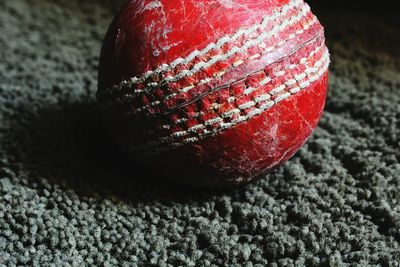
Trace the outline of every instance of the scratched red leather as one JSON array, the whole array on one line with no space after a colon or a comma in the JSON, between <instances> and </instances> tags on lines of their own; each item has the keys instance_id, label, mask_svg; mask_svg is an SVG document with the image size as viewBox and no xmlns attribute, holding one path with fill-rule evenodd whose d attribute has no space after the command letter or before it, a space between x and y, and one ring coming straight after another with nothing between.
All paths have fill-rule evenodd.
<instances>
[{"instance_id":1,"label":"scratched red leather","mask_svg":"<svg viewBox=\"0 0 400 267\"><path fill-rule=\"evenodd\" d=\"M105 39L100 60L98 98L104 108L106 125L113 137L123 150L152 170L163 176L192 184L217 186L232 185L251 180L292 157L315 129L323 110L327 90L329 54L325 44L323 28L303 0L216 1L130 1L114 20Z\"/></svg>"}]
</instances>

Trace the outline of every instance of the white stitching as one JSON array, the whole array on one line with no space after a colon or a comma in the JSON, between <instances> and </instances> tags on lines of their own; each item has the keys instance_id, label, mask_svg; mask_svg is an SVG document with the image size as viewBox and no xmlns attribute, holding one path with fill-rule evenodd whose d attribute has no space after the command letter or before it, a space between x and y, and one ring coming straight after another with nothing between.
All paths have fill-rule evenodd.
<instances>
[{"instance_id":1,"label":"white stitching","mask_svg":"<svg viewBox=\"0 0 400 267\"><path fill-rule=\"evenodd\" d=\"M275 102L273 101L267 101L267 102L261 105L260 108L260 109L265 110L266 110L273 106L274 104L275 106Z\"/></svg>"},{"instance_id":2,"label":"white stitching","mask_svg":"<svg viewBox=\"0 0 400 267\"><path fill-rule=\"evenodd\" d=\"M241 112L240 109L235 108L235 109L230 110L226 112L221 115L223 118L228 118L235 114L239 114Z\"/></svg>"},{"instance_id":3,"label":"white stitching","mask_svg":"<svg viewBox=\"0 0 400 267\"><path fill-rule=\"evenodd\" d=\"M302 80L306 77L306 73L303 73L295 75L295 78L297 81Z\"/></svg>"},{"instance_id":4,"label":"white stitching","mask_svg":"<svg viewBox=\"0 0 400 267\"><path fill-rule=\"evenodd\" d=\"M302 89L306 88L310 85L310 81L307 80L299 84L299 87Z\"/></svg>"},{"instance_id":5,"label":"white stitching","mask_svg":"<svg viewBox=\"0 0 400 267\"><path fill-rule=\"evenodd\" d=\"M286 87L287 86L291 86L297 83L298 82L294 79L289 79L289 80L285 82Z\"/></svg>"},{"instance_id":6,"label":"white stitching","mask_svg":"<svg viewBox=\"0 0 400 267\"><path fill-rule=\"evenodd\" d=\"M274 89L270 92L270 95L275 95L283 91L283 90L287 87L283 84Z\"/></svg>"},{"instance_id":7,"label":"white stitching","mask_svg":"<svg viewBox=\"0 0 400 267\"><path fill-rule=\"evenodd\" d=\"M241 122L248 120L266 110L274 105L279 102L298 92L299 90L297 92L293 93L289 93L289 92L282 95L273 102L272 101L268 102L266 106L258 108L253 111L249 112L246 116L241 116L236 119L232 121L231 126L232 127L236 125ZM329 60L328 60L317 74L316 77L320 77L326 70L328 66L329 62ZM205 134L203 135L199 134L197 138L202 139L206 136L209 136L209 134ZM222 130L222 129L216 129L218 130L214 130L212 134L216 134ZM223 130L225 130L228 128L224 128ZM178 142L177 142L173 144L178 144Z\"/></svg>"},{"instance_id":8,"label":"white stitching","mask_svg":"<svg viewBox=\"0 0 400 267\"><path fill-rule=\"evenodd\" d=\"M220 117L218 117L208 120L204 123L206 126L210 126L216 123L222 122L224 120Z\"/></svg>"},{"instance_id":9,"label":"white stitching","mask_svg":"<svg viewBox=\"0 0 400 267\"><path fill-rule=\"evenodd\" d=\"M300 87L296 87L289 90L289 92L293 94L297 93L302 89Z\"/></svg>"},{"instance_id":10,"label":"white stitching","mask_svg":"<svg viewBox=\"0 0 400 267\"><path fill-rule=\"evenodd\" d=\"M271 15L265 16L260 24L254 25L248 29L241 29L231 36L225 36L220 39L215 43L211 43L204 48L204 49L200 51L196 50L192 52L185 58L178 58L171 63L169 68L167 68L168 64L163 65L160 69L160 67L153 71L149 71L144 75L144 80L150 76L155 73L159 73L162 70L170 70L174 68L178 65L184 63L182 64L187 64L197 56L201 56L206 54L213 49L219 48L226 43L237 39L241 36L247 34L251 34L255 32L260 28L266 26L269 22L273 21L281 16L285 16L291 9L304 3L302 2L304 1L294 0L287 5L283 6L279 12L275 12L271 17ZM143 79L141 76L139 80Z\"/></svg>"},{"instance_id":11,"label":"white stitching","mask_svg":"<svg viewBox=\"0 0 400 267\"><path fill-rule=\"evenodd\" d=\"M268 101L249 113L245 116L240 116L233 120L229 123L222 123L219 127L214 129L211 131L205 130L194 139L188 138L179 142L169 143L175 139L170 135L159 139L159 144L165 144L170 143L165 147L161 147L153 150L155 153L170 149L167 146L175 147L179 147L185 144L192 143L188 140L196 140L195 142L202 139L207 136L214 135L220 132L236 125L241 122L248 120L273 106L277 103L289 97L290 95L298 93L301 90L300 87L295 87L284 94L280 96L273 101ZM311 78L314 77L314 80L318 80L326 71L328 67L329 63L329 53L326 48L326 51L318 62L313 66L318 65L323 66L316 71L314 67L314 72L310 72L312 75L307 75L308 80L307 80L302 83L310 82ZM230 117L234 114L239 114L241 110L235 109L223 113L221 117ZM150 143L135 147L135 151L137 149L148 148ZM201 128L205 128L204 124L195 125ZM179 133L183 134L184 130ZM215 120L215 118L211 120ZM151 143L155 144L154 142Z\"/></svg>"},{"instance_id":12,"label":"white stitching","mask_svg":"<svg viewBox=\"0 0 400 267\"><path fill-rule=\"evenodd\" d=\"M243 63L245 62L243 60L239 60L235 62L234 61L233 66L236 67L242 64Z\"/></svg>"},{"instance_id":13,"label":"white stitching","mask_svg":"<svg viewBox=\"0 0 400 267\"><path fill-rule=\"evenodd\" d=\"M242 29L237 32L231 36L225 36L223 37L215 43L211 43L201 51L196 50L189 54L185 59L181 58L177 58L171 63L169 65L164 63L156 69L151 71L148 71L140 77L133 77L127 81L122 81L119 85L115 85L111 88L117 90L125 85L129 85L129 86L143 82L152 75L162 73L160 72L169 71L173 69L180 64L187 64L191 61L197 56L201 56L206 54L213 49L217 49L226 43L230 41L234 41L244 34L250 34L256 32L260 28L265 27L268 23L286 15L290 10L301 6L307 13L310 9L309 6L301 0L293 0L287 5L283 6L279 12L274 12L274 15L265 16L260 24L253 25L253 26L247 29ZM286 27L287 21L284 21L281 25ZM168 81L172 78L170 77L163 78Z\"/></svg>"},{"instance_id":14,"label":"white stitching","mask_svg":"<svg viewBox=\"0 0 400 267\"><path fill-rule=\"evenodd\" d=\"M173 97L174 97L182 92L186 93L195 87L196 86L192 85L185 88L184 88L180 91L173 93L164 97L167 100ZM150 107L152 107L157 105L160 103L158 103L153 102L146 105L142 106L133 112L136 113L140 112ZM280 46L277 44L273 46L268 47L272 49L267 49L260 53L256 54L260 56L266 53L274 50L274 48L278 48ZM225 74L228 69L227 69L213 75L215 77L219 77ZM200 85L208 82L212 79L208 78L206 78L202 80L197 84ZM314 18L306 25L315 23L318 21ZM171 81L173 81L174 77L170 76L166 77ZM275 75L278 77L282 75L282 72L279 72ZM241 64L245 63L245 61L243 61L239 64ZM286 42L290 40L291 39L287 39ZM235 65L235 67L239 66L240 65ZM251 58L250 56L249 59Z\"/></svg>"},{"instance_id":15,"label":"white stitching","mask_svg":"<svg viewBox=\"0 0 400 267\"><path fill-rule=\"evenodd\" d=\"M281 92L286 88L285 85L280 85L276 88L272 90L267 94L263 94L258 96L258 98L262 97L266 97L269 99L273 96ZM325 45L321 45L311 52L308 57L303 58L299 61L304 62L303 65L307 62L307 58L311 58L318 52L323 48L325 48ZM315 63L315 65L322 65L320 64L328 55L328 51L326 50L325 54L322 56L320 60ZM237 110L240 114L240 109L245 109L246 108L241 108L241 106L245 107L245 105L249 103L253 103L253 101L252 101L245 103L238 107L239 109L234 109L232 110L236 112L234 113L235 115ZM230 101L228 102L232 102L237 101L238 97L233 96L228 99ZM286 85L287 87L294 85L303 80L300 80L298 81L294 80L295 82L289 85ZM227 111L221 116L226 119L225 113L229 113L231 111ZM314 70L314 74L318 69L319 68L312 67L310 67ZM307 87L309 84L305 87L303 83L303 88L300 83L299 88L300 89ZM259 87L260 87L266 84L261 82L260 83ZM251 87L250 89L253 91L259 88L255 88ZM266 77L263 81L268 79L271 81L270 77ZM200 114L196 116L191 117L196 118L200 116ZM306 76L301 75L302 79L304 79ZM306 61L302 60L306 58ZM258 102L254 100L257 104Z\"/></svg>"},{"instance_id":16,"label":"white stitching","mask_svg":"<svg viewBox=\"0 0 400 267\"><path fill-rule=\"evenodd\" d=\"M206 125L199 124L197 125L196 125L188 129L189 132L197 132L195 131L200 130L206 127L204 126Z\"/></svg>"},{"instance_id":17,"label":"white stitching","mask_svg":"<svg viewBox=\"0 0 400 267\"><path fill-rule=\"evenodd\" d=\"M260 82L260 85L264 85L268 83L272 80L270 77L266 77L265 79Z\"/></svg>"},{"instance_id":18,"label":"white stitching","mask_svg":"<svg viewBox=\"0 0 400 267\"><path fill-rule=\"evenodd\" d=\"M272 97L268 94L264 94L259 96L258 96L253 100L257 103L262 102L267 100L271 98Z\"/></svg>"},{"instance_id":19,"label":"white stitching","mask_svg":"<svg viewBox=\"0 0 400 267\"><path fill-rule=\"evenodd\" d=\"M243 110L247 109L256 105L256 102L252 101L248 101L250 102L247 102L243 104L238 106L239 109Z\"/></svg>"},{"instance_id":20,"label":"white stitching","mask_svg":"<svg viewBox=\"0 0 400 267\"><path fill-rule=\"evenodd\" d=\"M277 97L274 101L276 103L277 103L285 99L291 95L289 92L287 92Z\"/></svg>"},{"instance_id":21,"label":"white stitching","mask_svg":"<svg viewBox=\"0 0 400 267\"><path fill-rule=\"evenodd\" d=\"M197 63L193 66L192 70L183 70L179 73L174 76L169 76L158 82L154 87L158 86L164 82L175 82L179 80L184 77L190 76L194 74L200 70L200 65L202 69L203 68L207 68L220 61L227 60L235 54L239 52L243 52L252 46L257 45L261 43L266 39L272 36L278 32L295 23L299 21L310 13L308 8L303 8L297 15L286 20L289 23L285 24L279 24L275 25L271 31L264 32L260 35L254 40L252 39L245 42L241 48L234 46L231 50L226 53L222 55L217 55L213 57L207 62L202 61ZM291 39L297 35L293 35L292 37L273 46L272 45L270 51L267 47L266 52L270 52L274 50L274 48L282 46L286 42ZM310 26L316 22L316 18L314 16L313 19L306 25ZM147 86L152 87L149 83Z\"/></svg>"}]
</instances>

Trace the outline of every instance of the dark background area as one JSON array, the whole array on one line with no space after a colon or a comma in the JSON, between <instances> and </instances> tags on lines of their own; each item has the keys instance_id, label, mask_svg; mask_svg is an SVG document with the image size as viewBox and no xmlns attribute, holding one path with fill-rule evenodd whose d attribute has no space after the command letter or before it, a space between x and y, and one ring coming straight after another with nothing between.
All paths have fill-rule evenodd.
<instances>
[{"instance_id":1,"label":"dark background area","mask_svg":"<svg viewBox=\"0 0 400 267\"><path fill-rule=\"evenodd\" d=\"M2 0L0 7L0 265L92 264L99 265L179 266L227 265L232 266L288 266L292 265L323 266L338 266L349 264L394 266L400 261L400 163L400 38L399 19L395 5L388 1L371 3L358 1L310 1L311 6L326 28L327 42L331 52L330 85L326 110L319 127L304 147L290 161L258 181L237 189L217 192L185 188L165 182L152 180L146 172L122 155L105 134L96 106L97 66L101 41L113 16L124 1L97 0Z\"/></svg>"},{"instance_id":2,"label":"dark background area","mask_svg":"<svg viewBox=\"0 0 400 267\"><path fill-rule=\"evenodd\" d=\"M343 0L330 1L318 0L310 0L306 1L314 10L323 9L333 11L341 11L335 15L340 16L340 13L350 12L356 15L362 12L377 13L377 12L382 13L386 15L397 15L397 1L389 0L376 1L366 0L365 1L361 0L355 0L351 1Z\"/></svg>"}]
</instances>

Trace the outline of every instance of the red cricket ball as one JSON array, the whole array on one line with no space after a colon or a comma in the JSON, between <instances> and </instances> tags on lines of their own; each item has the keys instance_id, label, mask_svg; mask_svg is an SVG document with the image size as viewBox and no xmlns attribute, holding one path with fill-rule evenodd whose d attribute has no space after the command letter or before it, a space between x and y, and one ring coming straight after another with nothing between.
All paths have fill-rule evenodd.
<instances>
[{"instance_id":1,"label":"red cricket ball","mask_svg":"<svg viewBox=\"0 0 400 267\"><path fill-rule=\"evenodd\" d=\"M292 157L315 129L322 113L326 97L328 76L329 54L325 44L323 28L304 0L190 0L186 1L156 0L131 0L115 18L105 38L100 58L98 99L102 104L106 125L113 137L123 150L150 169L165 177L193 185L210 186L230 186L249 181Z\"/></svg>"}]
</instances>

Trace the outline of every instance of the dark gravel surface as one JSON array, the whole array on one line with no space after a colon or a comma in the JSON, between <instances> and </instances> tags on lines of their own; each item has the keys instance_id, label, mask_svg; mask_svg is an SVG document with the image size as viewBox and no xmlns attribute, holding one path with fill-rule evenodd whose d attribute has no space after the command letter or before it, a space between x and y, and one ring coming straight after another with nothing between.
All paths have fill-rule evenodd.
<instances>
[{"instance_id":1,"label":"dark gravel surface","mask_svg":"<svg viewBox=\"0 0 400 267\"><path fill-rule=\"evenodd\" d=\"M0 5L0 266L92 265L161 266L315 266L369 265L397 266L400 259L400 45L400 17L381 11L355 9L347 12L339 6L330 10L314 6L327 30L328 45L331 51L330 90L325 114L314 135L292 160L257 182L231 191L217 192L184 188L162 182L153 182L143 170L133 164L116 149L102 128L95 102L97 66L101 41L109 23L122 1L92 0L1 0Z\"/></svg>"}]
</instances>

